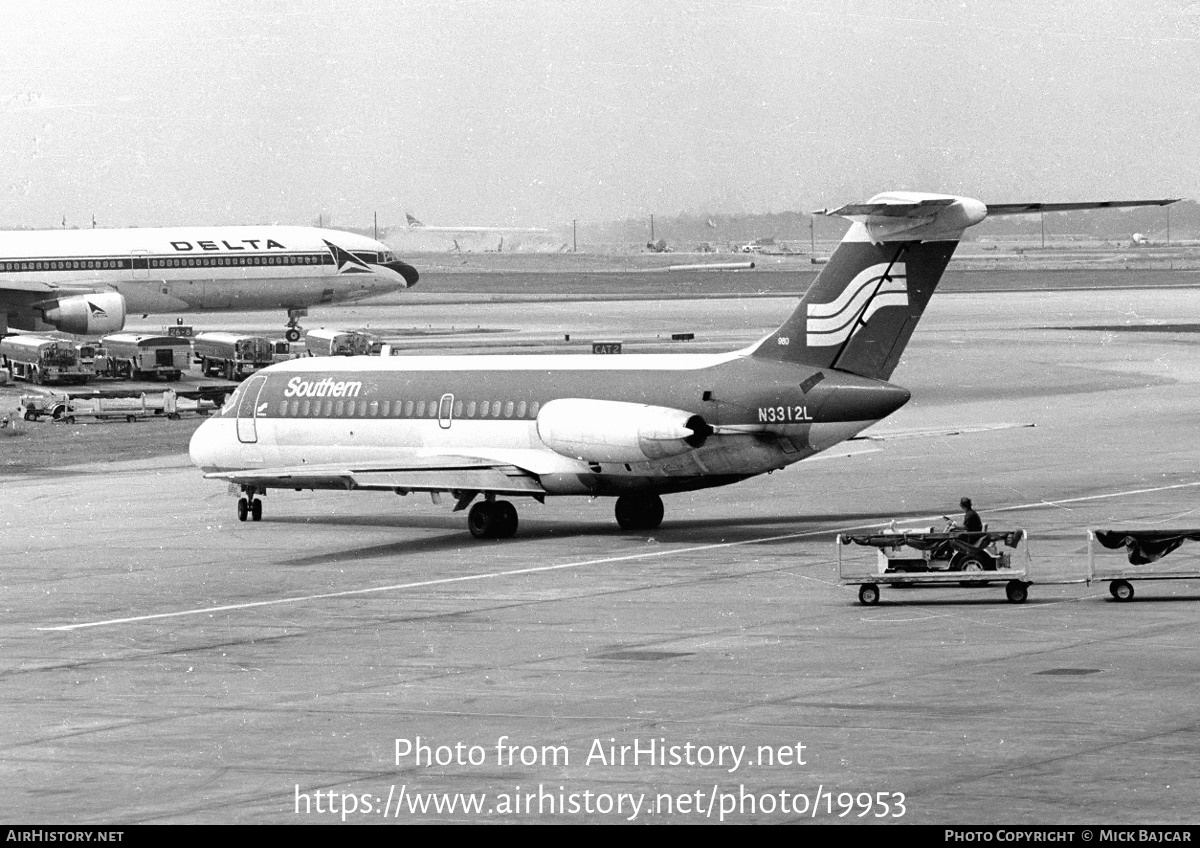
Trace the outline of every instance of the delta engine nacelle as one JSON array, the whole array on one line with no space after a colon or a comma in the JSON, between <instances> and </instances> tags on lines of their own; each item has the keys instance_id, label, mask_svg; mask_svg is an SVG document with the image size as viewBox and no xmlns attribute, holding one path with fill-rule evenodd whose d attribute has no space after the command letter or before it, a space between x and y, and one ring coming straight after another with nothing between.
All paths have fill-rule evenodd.
<instances>
[{"instance_id":1,"label":"delta engine nacelle","mask_svg":"<svg viewBox=\"0 0 1200 848\"><path fill-rule=\"evenodd\" d=\"M537 415L537 432L542 441L556 453L590 462L641 462L684 453L704 445L713 430L700 415L677 409L625 402L583 399L556 399L545 404Z\"/></svg>"},{"instance_id":2,"label":"delta engine nacelle","mask_svg":"<svg viewBox=\"0 0 1200 848\"><path fill-rule=\"evenodd\" d=\"M123 328L126 315L125 300L121 294L113 292L67 296L41 304L36 307L42 314L43 320L63 332L80 335L101 335L116 332Z\"/></svg>"}]
</instances>

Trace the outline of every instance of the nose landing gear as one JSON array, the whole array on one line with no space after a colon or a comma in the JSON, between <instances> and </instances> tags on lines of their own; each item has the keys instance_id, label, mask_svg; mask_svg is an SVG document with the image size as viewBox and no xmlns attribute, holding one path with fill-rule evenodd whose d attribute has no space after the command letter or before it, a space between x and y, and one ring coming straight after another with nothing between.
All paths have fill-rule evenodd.
<instances>
[{"instance_id":1,"label":"nose landing gear","mask_svg":"<svg viewBox=\"0 0 1200 848\"><path fill-rule=\"evenodd\" d=\"M300 340L302 328L299 323L299 319L308 315L308 311L305 307L304 308L288 309L288 321L287 325L288 329L285 333L285 338L290 342L296 342Z\"/></svg>"}]
</instances>

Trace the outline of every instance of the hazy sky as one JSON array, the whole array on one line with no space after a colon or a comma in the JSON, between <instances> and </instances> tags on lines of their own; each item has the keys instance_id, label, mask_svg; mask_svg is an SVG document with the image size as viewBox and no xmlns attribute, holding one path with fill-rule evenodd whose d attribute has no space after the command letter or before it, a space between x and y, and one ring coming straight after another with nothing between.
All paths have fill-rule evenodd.
<instances>
[{"instance_id":1,"label":"hazy sky","mask_svg":"<svg viewBox=\"0 0 1200 848\"><path fill-rule=\"evenodd\" d=\"M894 188L962 193L993 201L1200 196L1200 0L1025 0L946 2L931 0L767 0L507 0L495 2L289 0L285 2L0 0L0 224L101 225L267 222L307 223L321 213L344 225L394 224L409 210L428 224L550 225L674 213L779 211L841 204Z\"/></svg>"}]
</instances>

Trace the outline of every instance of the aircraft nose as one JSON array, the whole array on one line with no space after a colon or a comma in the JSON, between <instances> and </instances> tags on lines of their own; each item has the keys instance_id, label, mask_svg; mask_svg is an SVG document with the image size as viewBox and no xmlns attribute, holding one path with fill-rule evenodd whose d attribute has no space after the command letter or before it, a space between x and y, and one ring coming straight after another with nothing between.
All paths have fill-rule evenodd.
<instances>
[{"instance_id":1,"label":"aircraft nose","mask_svg":"<svg viewBox=\"0 0 1200 848\"><path fill-rule=\"evenodd\" d=\"M218 422L214 420L205 420L193 434L189 443L189 457L194 465L206 471L216 470L217 466L217 447L215 435Z\"/></svg>"},{"instance_id":2,"label":"aircraft nose","mask_svg":"<svg viewBox=\"0 0 1200 848\"><path fill-rule=\"evenodd\" d=\"M397 260L392 262L386 263L386 266L401 275L406 283L407 287L412 287L419 281L419 273L416 268L402 261Z\"/></svg>"}]
</instances>

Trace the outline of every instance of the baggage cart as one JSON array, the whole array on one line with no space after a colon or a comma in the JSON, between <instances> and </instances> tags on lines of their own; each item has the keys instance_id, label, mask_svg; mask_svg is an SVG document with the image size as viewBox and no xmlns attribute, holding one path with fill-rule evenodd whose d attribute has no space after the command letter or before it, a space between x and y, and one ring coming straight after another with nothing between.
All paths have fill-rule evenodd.
<instances>
[{"instance_id":1,"label":"baggage cart","mask_svg":"<svg viewBox=\"0 0 1200 848\"><path fill-rule=\"evenodd\" d=\"M892 528L861 534L839 534L835 540L839 585L859 585L859 601L865 605L878 604L881 586L913 587L944 586L984 587L996 582L1004 582L1006 598L1013 603L1023 603L1028 598L1028 586L1034 582L1030 575L1031 559L1024 530L967 532L947 530L936 531L932 528ZM844 557L843 548L852 544L876 549L873 565Z\"/></svg>"},{"instance_id":2,"label":"baggage cart","mask_svg":"<svg viewBox=\"0 0 1200 848\"><path fill-rule=\"evenodd\" d=\"M1200 580L1200 562L1194 559L1179 560L1174 566L1160 564L1161 559L1187 541L1200 541L1200 529L1168 530L1111 530L1089 529L1087 533L1088 562L1087 583L1109 581L1109 592L1117 602L1131 601L1135 594L1134 583L1138 581ZM1107 557L1108 562L1098 562L1097 553L1109 549L1125 555L1124 562L1116 562L1116 556Z\"/></svg>"}]
</instances>

